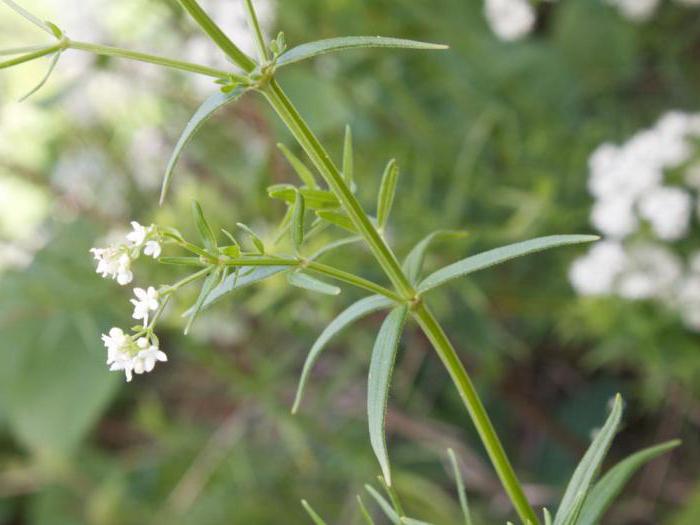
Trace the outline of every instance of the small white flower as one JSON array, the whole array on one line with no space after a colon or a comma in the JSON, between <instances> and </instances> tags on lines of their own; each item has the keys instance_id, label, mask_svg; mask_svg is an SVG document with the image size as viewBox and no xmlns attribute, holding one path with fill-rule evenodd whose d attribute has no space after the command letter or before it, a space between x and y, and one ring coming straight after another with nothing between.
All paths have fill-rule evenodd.
<instances>
[{"instance_id":1,"label":"small white flower","mask_svg":"<svg viewBox=\"0 0 700 525\"><path fill-rule=\"evenodd\" d=\"M122 254L118 261L118 266L116 276L117 283L123 286L130 283L133 279L133 273L130 268L131 263L131 259L128 254Z\"/></svg>"},{"instance_id":2,"label":"small white flower","mask_svg":"<svg viewBox=\"0 0 700 525\"><path fill-rule=\"evenodd\" d=\"M147 339L141 337L137 343L140 349L134 360L134 371L138 374L146 372L150 372L154 369L156 362L167 362L167 355L154 345L150 345Z\"/></svg>"},{"instance_id":3,"label":"small white flower","mask_svg":"<svg viewBox=\"0 0 700 525\"><path fill-rule=\"evenodd\" d=\"M609 4L617 7L621 14L630 20L636 22L642 22L648 20L654 13L658 4L658 0L608 0Z\"/></svg>"},{"instance_id":4,"label":"small white flower","mask_svg":"<svg viewBox=\"0 0 700 525\"><path fill-rule=\"evenodd\" d=\"M661 239L671 241L681 239L687 234L690 223L692 204L692 199L689 193L680 188L667 186L655 188L644 195L641 199L639 205L640 215L649 221L655 234Z\"/></svg>"},{"instance_id":5,"label":"small white flower","mask_svg":"<svg viewBox=\"0 0 700 525\"><path fill-rule=\"evenodd\" d=\"M102 336L102 340L107 349L108 353L106 364L110 364L117 360L124 347L128 342L128 338L120 328L114 327L110 329L108 336L104 334Z\"/></svg>"},{"instance_id":6,"label":"small white flower","mask_svg":"<svg viewBox=\"0 0 700 525\"><path fill-rule=\"evenodd\" d=\"M134 288L134 294L137 298L129 300L134 306L133 319L143 319L144 326L148 324L149 311L154 311L158 309L159 305L159 295L157 290L153 287L148 287L147 291L141 288Z\"/></svg>"},{"instance_id":7,"label":"small white flower","mask_svg":"<svg viewBox=\"0 0 700 525\"><path fill-rule=\"evenodd\" d=\"M612 293L615 280L624 269L627 263L627 256L621 244L613 241L602 241L594 245L585 256L578 258L573 264L569 273L570 282L581 295L606 295Z\"/></svg>"},{"instance_id":8,"label":"small white flower","mask_svg":"<svg viewBox=\"0 0 700 525\"><path fill-rule=\"evenodd\" d=\"M161 246L159 242L154 240L150 240L146 242L144 249L144 255L151 256L155 259L159 257L161 253Z\"/></svg>"},{"instance_id":9,"label":"small white flower","mask_svg":"<svg viewBox=\"0 0 700 525\"><path fill-rule=\"evenodd\" d=\"M501 40L508 41L518 40L528 34L534 26L536 18L534 9L528 0L486 0L485 7L485 14L488 22L492 30Z\"/></svg>"},{"instance_id":10,"label":"small white flower","mask_svg":"<svg viewBox=\"0 0 700 525\"><path fill-rule=\"evenodd\" d=\"M126 237L128 241L132 243L132 246L141 246L146 240L152 229L152 227L145 227L135 221L132 221L131 224L133 231L128 233Z\"/></svg>"},{"instance_id":11,"label":"small white flower","mask_svg":"<svg viewBox=\"0 0 700 525\"><path fill-rule=\"evenodd\" d=\"M633 209L633 202L625 196L613 196L596 202L591 212L591 223L601 232L614 238L621 239L634 232L638 226L638 221Z\"/></svg>"},{"instance_id":12,"label":"small white flower","mask_svg":"<svg viewBox=\"0 0 700 525\"><path fill-rule=\"evenodd\" d=\"M111 371L124 371L127 382L131 382L133 377L134 365L134 359L127 354L122 354L118 359L113 362L109 369Z\"/></svg>"}]
</instances>

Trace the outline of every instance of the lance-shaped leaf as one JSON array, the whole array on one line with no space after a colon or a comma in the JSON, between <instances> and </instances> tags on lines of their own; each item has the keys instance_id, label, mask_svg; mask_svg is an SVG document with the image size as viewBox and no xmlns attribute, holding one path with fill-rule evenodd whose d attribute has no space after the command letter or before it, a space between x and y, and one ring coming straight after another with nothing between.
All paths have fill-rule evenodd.
<instances>
[{"instance_id":1,"label":"lance-shaped leaf","mask_svg":"<svg viewBox=\"0 0 700 525\"><path fill-rule=\"evenodd\" d=\"M433 273L424 279L418 286L419 292L426 292L454 279L507 261L525 255L556 247L596 241L600 237L591 235L558 235L538 238L501 247L478 254L449 265Z\"/></svg>"},{"instance_id":2,"label":"lance-shaped leaf","mask_svg":"<svg viewBox=\"0 0 700 525\"><path fill-rule=\"evenodd\" d=\"M405 525L432 525L431 523L411 518L407 517L402 517L400 522Z\"/></svg>"},{"instance_id":3,"label":"lance-shaped leaf","mask_svg":"<svg viewBox=\"0 0 700 525\"><path fill-rule=\"evenodd\" d=\"M55 53L52 57L50 61L49 67L44 75L37 85L35 86L27 93L19 99L19 103L24 101L39 91L46 83L53 72L56 66L61 55L61 51Z\"/></svg>"},{"instance_id":4,"label":"lance-shaped leaf","mask_svg":"<svg viewBox=\"0 0 700 525\"><path fill-rule=\"evenodd\" d=\"M285 157L303 183L308 187L314 189L318 189L319 186L311 170L293 153L282 143L278 143L277 145L280 151Z\"/></svg>"},{"instance_id":5,"label":"lance-shaped leaf","mask_svg":"<svg viewBox=\"0 0 700 525\"><path fill-rule=\"evenodd\" d=\"M391 486L391 475L385 435L385 418L391 380L394 365L399 342L407 314L407 309L404 305L393 309L383 323L376 339L371 358L368 379L368 389L367 402L369 433L371 445L381 467L383 476L388 486Z\"/></svg>"},{"instance_id":6,"label":"lance-shaped leaf","mask_svg":"<svg viewBox=\"0 0 700 525\"><path fill-rule=\"evenodd\" d=\"M273 198L282 200L291 205L295 203L297 193L301 193L305 200L306 208L314 210L319 209L336 208L340 206L340 203L335 195L330 191L304 187L298 188L290 184L275 184L267 188L268 195Z\"/></svg>"},{"instance_id":7,"label":"lance-shaped leaf","mask_svg":"<svg viewBox=\"0 0 700 525\"><path fill-rule=\"evenodd\" d=\"M217 243L215 235L211 227L206 219L198 202L193 200L192 203L192 210L194 222L201 239L207 250L213 250L217 247Z\"/></svg>"},{"instance_id":8,"label":"lance-shaped leaf","mask_svg":"<svg viewBox=\"0 0 700 525\"><path fill-rule=\"evenodd\" d=\"M554 519L554 525L563 525L569 522L572 516L578 513L581 508L576 506L583 503L581 498L585 498L608 450L619 426L621 420L623 405L621 396L616 394L612 409L604 425L598 433L575 470L570 480Z\"/></svg>"},{"instance_id":9,"label":"lance-shaped leaf","mask_svg":"<svg viewBox=\"0 0 700 525\"><path fill-rule=\"evenodd\" d=\"M364 298L354 303L342 312L325 328L311 348L304 364L291 413L296 413L302 400L304 389L309 377L311 370L330 340L336 335L353 323L361 318L379 310L388 308L393 304L392 301L383 296L373 295Z\"/></svg>"},{"instance_id":10,"label":"lance-shaped leaf","mask_svg":"<svg viewBox=\"0 0 700 525\"><path fill-rule=\"evenodd\" d=\"M548 509L543 507L543 511L544 525L553 525L553 521L550 513Z\"/></svg>"},{"instance_id":11,"label":"lance-shaped leaf","mask_svg":"<svg viewBox=\"0 0 700 525\"><path fill-rule=\"evenodd\" d=\"M384 171L379 191L377 207L377 220L379 229L384 229L391 211L394 199L399 173L399 169L395 159L391 159L388 163Z\"/></svg>"},{"instance_id":12,"label":"lance-shaped leaf","mask_svg":"<svg viewBox=\"0 0 700 525\"><path fill-rule=\"evenodd\" d=\"M291 237L294 248L298 251L302 245L304 240L304 221L306 208L304 197L301 192L296 192L291 224Z\"/></svg>"},{"instance_id":13,"label":"lance-shaped leaf","mask_svg":"<svg viewBox=\"0 0 700 525\"><path fill-rule=\"evenodd\" d=\"M356 499L362 516L364 520L366 525L376 525L370 513L366 507L361 497L357 494Z\"/></svg>"},{"instance_id":14,"label":"lance-shaped leaf","mask_svg":"<svg viewBox=\"0 0 700 525\"><path fill-rule=\"evenodd\" d=\"M308 513L312 520L315 525L326 525L325 521L320 517L308 503L306 500L301 500L301 503L306 512Z\"/></svg>"},{"instance_id":15,"label":"lance-shaped leaf","mask_svg":"<svg viewBox=\"0 0 700 525\"><path fill-rule=\"evenodd\" d=\"M365 488L369 494L370 494L390 521L394 524L400 525L401 521L399 516L393 508L392 506L376 489L370 485L365 485Z\"/></svg>"},{"instance_id":16,"label":"lance-shaped leaf","mask_svg":"<svg viewBox=\"0 0 700 525\"><path fill-rule=\"evenodd\" d=\"M337 295L341 293L341 289L337 286L331 285L302 272L297 272L288 273L288 281L290 285L310 291L327 295Z\"/></svg>"},{"instance_id":17,"label":"lance-shaped leaf","mask_svg":"<svg viewBox=\"0 0 700 525\"><path fill-rule=\"evenodd\" d=\"M187 124L176 144L176 145L166 168L161 190L160 203L163 203L172 180L173 172L176 164L184 148L192 139L194 135L209 118L221 107L238 99L245 93L246 88L239 87L228 93L218 91L210 96L201 104Z\"/></svg>"},{"instance_id":18,"label":"lance-shaped leaf","mask_svg":"<svg viewBox=\"0 0 700 525\"><path fill-rule=\"evenodd\" d=\"M442 238L464 238L468 233L463 231L439 230L429 234L414 246L405 259L402 265L404 271L411 282L415 284L419 278L423 265L427 249L433 241Z\"/></svg>"},{"instance_id":19,"label":"lance-shaped leaf","mask_svg":"<svg viewBox=\"0 0 700 525\"><path fill-rule=\"evenodd\" d=\"M348 124L345 131L343 155L342 173L346 182L353 192L355 191L354 172L354 158L352 134L351 128Z\"/></svg>"},{"instance_id":20,"label":"lance-shaped leaf","mask_svg":"<svg viewBox=\"0 0 700 525\"><path fill-rule=\"evenodd\" d=\"M190 312L188 321L184 333L188 334L190 329L200 311L202 310L206 300L218 283L222 276L220 268L216 268L215 270L211 271L204 281L198 297L193 307L188 311Z\"/></svg>"},{"instance_id":21,"label":"lance-shaped leaf","mask_svg":"<svg viewBox=\"0 0 700 525\"><path fill-rule=\"evenodd\" d=\"M621 461L607 472L594 486L587 497L576 525L594 525L598 523L608 508L617 497L631 477L646 463L680 445L680 440L674 440L642 450Z\"/></svg>"},{"instance_id":22,"label":"lance-shaped leaf","mask_svg":"<svg viewBox=\"0 0 700 525\"><path fill-rule=\"evenodd\" d=\"M16 3L12 0L0 0L3 3L23 17L28 21L49 34L54 35L53 31L48 24L44 22L28 11Z\"/></svg>"},{"instance_id":23,"label":"lance-shaped leaf","mask_svg":"<svg viewBox=\"0 0 700 525\"><path fill-rule=\"evenodd\" d=\"M284 66L327 53L359 48L399 48L421 50L440 50L447 49L447 46L404 39L375 36L352 36L327 39L306 43L292 48L281 54L277 61L277 67Z\"/></svg>"},{"instance_id":24,"label":"lance-shaped leaf","mask_svg":"<svg viewBox=\"0 0 700 525\"><path fill-rule=\"evenodd\" d=\"M255 248L260 254L266 254L265 245L261 239L250 227L243 223L237 221L236 225L239 229L243 230L249 237Z\"/></svg>"},{"instance_id":25,"label":"lance-shaped leaf","mask_svg":"<svg viewBox=\"0 0 700 525\"><path fill-rule=\"evenodd\" d=\"M315 212L318 217L332 224L352 233L357 233L357 230L349 217L345 213L331 210L319 210Z\"/></svg>"},{"instance_id":26,"label":"lance-shaped leaf","mask_svg":"<svg viewBox=\"0 0 700 525\"><path fill-rule=\"evenodd\" d=\"M448 454L452 468L457 488L460 505L466 525L472 525L471 515L469 509L465 486L457 458L454 452L451 448L448 448Z\"/></svg>"},{"instance_id":27,"label":"lance-shaped leaf","mask_svg":"<svg viewBox=\"0 0 700 525\"><path fill-rule=\"evenodd\" d=\"M233 274L228 276L209 293L202 305L201 310L205 309L223 296L234 291L248 287L263 280L285 271L289 270L289 266L244 266L239 268L237 274ZM193 309L190 309L182 315L185 317L192 315Z\"/></svg>"}]
</instances>

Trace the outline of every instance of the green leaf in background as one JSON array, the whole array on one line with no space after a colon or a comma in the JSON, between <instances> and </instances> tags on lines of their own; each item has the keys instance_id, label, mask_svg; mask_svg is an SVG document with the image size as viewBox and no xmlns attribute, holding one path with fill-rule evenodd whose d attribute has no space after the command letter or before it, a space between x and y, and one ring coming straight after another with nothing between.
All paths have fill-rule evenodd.
<instances>
[{"instance_id":1,"label":"green leaf in background","mask_svg":"<svg viewBox=\"0 0 700 525\"><path fill-rule=\"evenodd\" d=\"M312 172L303 162L282 143L278 143L277 145L282 154L283 154L300 179L308 188L319 189L319 186Z\"/></svg>"},{"instance_id":2,"label":"green leaf in background","mask_svg":"<svg viewBox=\"0 0 700 525\"><path fill-rule=\"evenodd\" d=\"M291 225L291 237L294 248L298 251L302 246L304 239L304 221L306 209L304 197L301 192L297 191L295 197L295 201L293 209Z\"/></svg>"},{"instance_id":3,"label":"green leaf in background","mask_svg":"<svg viewBox=\"0 0 700 525\"><path fill-rule=\"evenodd\" d=\"M365 521L366 525L376 525L370 513L366 507L361 497L358 494L356 498L359 507L361 515Z\"/></svg>"},{"instance_id":4,"label":"green leaf in background","mask_svg":"<svg viewBox=\"0 0 700 525\"><path fill-rule=\"evenodd\" d=\"M401 523L401 519L392 506L375 488L370 485L365 485L365 488L367 491L377 503L381 509L393 524L400 525Z\"/></svg>"},{"instance_id":5,"label":"green leaf in background","mask_svg":"<svg viewBox=\"0 0 700 525\"><path fill-rule=\"evenodd\" d=\"M307 208L315 210L317 209L338 208L340 204L336 196L330 191L303 187L298 188L290 184L276 184L267 188L268 195L273 198L282 200L291 205L295 203L297 193L301 193L305 199Z\"/></svg>"},{"instance_id":6,"label":"green leaf in background","mask_svg":"<svg viewBox=\"0 0 700 525\"><path fill-rule=\"evenodd\" d=\"M391 475L385 435L385 417L393 369L399 342L408 311L406 306L400 306L391 311L383 323L377 336L372 353L368 377L368 384L367 405L370 440L374 452L381 467L382 473L387 485L391 487Z\"/></svg>"},{"instance_id":7,"label":"green leaf in background","mask_svg":"<svg viewBox=\"0 0 700 525\"><path fill-rule=\"evenodd\" d=\"M388 220L394 200L399 174L399 169L395 159L391 159L385 168L382 179L378 195L377 212L377 221L380 230L384 229Z\"/></svg>"},{"instance_id":8,"label":"green leaf in background","mask_svg":"<svg viewBox=\"0 0 700 525\"><path fill-rule=\"evenodd\" d=\"M206 249L212 251L216 249L217 245L216 237L211 227L205 217L199 202L192 200L192 207L193 219L198 232L203 243Z\"/></svg>"},{"instance_id":9,"label":"green leaf in background","mask_svg":"<svg viewBox=\"0 0 700 525\"><path fill-rule=\"evenodd\" d=\"M350 218L344 212L329 210L319 210L315 212L318 217L329 223L339 227L351 233L358 233Z\"/></svg>"},{"instance_id":10,"label":"green leaf in background","mask_svg":"<svg viewBox=\"0 0 700 525\"><path fill-rule=\"evenodd\" d=\"M576 508L579 498L585 498L594 479L597 474L619 426L622 416L623 404L621 396L616 394L611 412L604 425L598 433L575 470L569 482L554 519L554 525L563 525L567 523L571 516L578 512ZM583 504L583 499L579 502Z\"/></svg>"},{"instance_id":11,"label":"green leaf in background","mask_svg":"<svg viewBox=\"0 0 700 525\"><path fill-rule=\"evenodd\" d=\"M586 498L586 492L582 491L577 494L577 495L571 507L571 509L562 523L562 525L576 525L582 509L584 502Z\"/></svg>"},{"instance_id":12,"label":"green leaf in background","mask_svg":"<svg viewBox=\"0 0 700 525\"><path fill-rule=\"evenodd\" d=\"M537 238L501 247L475 255L449 265L431 274L418 285L418 292L426 292L454 279L507 261L521 256L560 246L591 242L598 240L599 236L587 235L558 235Z\"/></svg>"},{"instance_id":13,"label":"green leaf in background","mask_svg":"<svg viewBox=\"0 0 700 525\"><path fill-rule=\"evenodd\" d=\"M464 482L456 455L450 447L448 450L448 456L450 460L457 489L460 506L465 521L465 525L472 525L471 515L469 509L466 491Z\"/></svg>"},{"instance_id":14,"label":"green leaf in background","mask_svg":"<svg viewBox=\"0 0 700 525\"><path fill-rule=\"evenodd\" d=\"M680 440L673 440L640 451L623 460L609 470L592 488L583 506L577 525L593 525L597 524L613 501L617 498L628 481L644 464L680 445Z\"/></svg>"},{"instance_id":15,"label":"green leaf in background","mask_svg":"<svg viewBox=\"0 0 700 525\"><path fill-rule=\"evenodd\" d=\"M108 286L95 273L91 258L86 255L97 233L80 221L67 226L56 225L52 233L53 241L40 251L29 266L17 271L7 271L0 275L0 351L2 358L0 369L0 409L9 428L19 444L38 456L66 455L76 452L81 441L103 412L124 380L123 375L110 372L105 364L106 352L99 335L107 332L124 309L120 300L127 301L119 288Z\"/></svg>"},{"instance_id":16,"label":"green leaf in background","mask_svg":"<svg viewBox=\"0 0 700 525\"><path fill-rule=\"evenodd\" d=\"M306 500L301 500L301 503L306 512L308 513L315 525L326 525L325 521L316 513Z\"/></svg>"},{"instance_id":17,"label":"green leaf in background","mask_svg":"<svg viewBox=\"0 0 700 525\"><path fill-rule=\"evenodd\" d=\"M288 273L288 281L290 285L310 291L327 295L338 295L341 293L341 289L336 286L328 284L309 275L298 271Z\"/></svg>"},{"instance_id":18,"label":"green leaf in background","mask_svg":"<svg viewBox=\"0 0 700 525\"><path fill-rule=\"evenodd\" d=\"M407 525L432 525L431 523L406 517L402 517L401 519L401 523Z\"/></svg>"},{"instance_id":19,"label":"green leaf in background","mask_svg":"<svg viewBox=\"0 0 700 525\"><path fill-rule=\"evenodd\" d=\"M196 111L187 124L176 144L167 166L163 180L160 198L160 205L164 202L168 190L172 180L174 168L185 146L190 142L194 135L209 118L221 107L238 99L245 93L246 88L238 87L229 93L217 92L207 98Z\"/></svg>"},{"instance_id":20,"label":"green leaf in background","mask_svg":"<svg viewBox=\"0 0 700 525\"><path fill-rule=\"evenodd\" d=\"M402 265L403 270L406 274L410 281L414 284L418 281L423 265L427 249L434 240L443 239L458 239L466 237L467 233L466 231L439 230L429 234L416 244L406 257Z\"/></svg>"},{"instance_id":21,"label":"green leaf in background","mask_svg":"<svg viewBox=\"0 0 700 525\"><path fill-rule=\"evenodd\" d=\"M543 511L544 525L552 525L553 521L552 520L551 514L547 508L543 508Z\"/></svg>"},{"instance_id":22,"label":"green leaf in background","mask_svg":"<svg viewBox=\"0 0 700 525\"><path fill-rule=\"evenodd\" d=\"M303 396L303 392L312 368L319 358L321 353L332 338L353 323L363 317L380 310L388 308L393 304L391 300L379 295L373 295L361 299L350 306L342 312L325 328L311 348L304 364L291 413L297 413Z\"/></svg>"},{"instance_id":23,"label":"green leaf in background","mask_svg":"<svg viewBox=\"0 0 700 525\"><path fill-rule=\"evenodd\" d=\"M351 126L346 125L344 140L342 171L343 176L347 184L353 192L356 190L354 179L354 156L352 135Z\"/></svg>"},{"instance_id":24,"label":"green leaf in background","mask_svg":"<svg viewBox=\"0 0 700 525\"><path fill-rule=\"evenodd\" d=\"M334 38L305 43L290 49L280 55L277 61L277 66L283 66L305 60L323 54L357 48L398 48L422 50L440 50L447 49L447 46L404 39L375 36L352 36Z\"/></svg>"}]
</instances>

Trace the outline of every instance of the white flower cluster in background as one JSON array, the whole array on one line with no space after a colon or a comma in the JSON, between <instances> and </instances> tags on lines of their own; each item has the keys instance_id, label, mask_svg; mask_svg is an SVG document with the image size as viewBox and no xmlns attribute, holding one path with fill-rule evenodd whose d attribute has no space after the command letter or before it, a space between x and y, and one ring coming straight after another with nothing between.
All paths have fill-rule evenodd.
<instances>
[{"instance_id":1,"label":"white flower cluster in background","mask_svg":"<svg viewBox=\"0 0 700 525\"><path fill-rule=\"evenodd\" d=\"M154 287L150 286L146 289L135 287L133 291L135 298L130 300L134 308L132 318L142 321L142 325L135 327L135 333L127 336L121 328L113 327L108 333L101 336L108 353L107 362L111 371L124 371L127 382L132 381L133 373L139 374L152 371L156 363L168 361L166 354L160 350L158 340L153 331L155 319L150 317L152 312L159 313L163 307L160 294ZM105 248L94 248L90 250L97 262L97 273L117 280L120 285L126 285L134 279L130 264L142 254L158 258L161 252L161 239L156 227L153 225L146 227L132 220L132 231L125 235L127 243L113 243Z\"/></svg>"},{"instance_id":2,"label":"white flower cluster in background","mask_svg":"<svg viewBox=\"0 0 700 525\"><path fill-rule=\"evenodd\" d=\"M535 9L529 0L486 0L484 9L486 18L489 25L498 38L505 41L514 41L524 37L532 31L536 21Z\"/></svg>"},{"instance_id":3,"label":"white flower cluster in background","mask_svg":"<svg viewBox=\"0 0 700 525\"><path fill-rule=\"evenodd\" d=\"M655 300L678 311L688 328L700 331L700 251L693 252L687 262L679 252L678 243L690 237L694 214L700 215L700 207L697 194L700 189L700 164L697 147L700 143L700 114L669 112L662 116L652 128L641 130L622 145L604 143L593 152L589 160L589 190L595 200L591 213L591 224L606 237L591 248L587 254L574 262L570 270L570 281L581 295L615 296L630 300ZM676 176L675 182L666 181Z\"/></svg>"},{"instance_id":4,"label":"white flower cluster in background","mask_svg":"<svg viewBox=\"0 0 700 525\"><path fill-rule=\"evenodd\" d=\"M626 18L634 22L643 22L649 20L655 13L660 4L660 0L606 0L607 3L613 6ZM675 0L676 3L682 5L690 7L696 6L700 6L700 0Z\"/></svg>"}]
</instances>

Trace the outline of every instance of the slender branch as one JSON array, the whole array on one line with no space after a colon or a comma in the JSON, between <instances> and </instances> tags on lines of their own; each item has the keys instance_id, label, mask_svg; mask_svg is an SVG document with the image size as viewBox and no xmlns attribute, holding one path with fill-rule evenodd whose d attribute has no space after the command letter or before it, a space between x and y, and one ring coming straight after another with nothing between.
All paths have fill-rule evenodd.
<instances>
[{"instance_id":1,"label":"slender branch","mask_svg":"<svg viewBox=\"0 0 700 525\"><path fill-rule=\"evenodd\" d=\"M44 44L40 44L38 45L26 46L22 47L0 50L0 56L9 56L30 53L41 50L45 49L47 46Z\"/></svg>"},{"instance_id":2,"label":"slender branch","mask_svg":"<svg viewBox=\"0 0 700 525\"><path fill-rule=\"evenodd\" d=\"M325 275L335 279L386 297L400 303L405 302L402 298L394 292L382 286L358 276L338 269L328 265L311 261L307 261L302 265L307 269L317 273Z\"/></svg>"},{"instance_id":3,"label":"slender branch","mask_svg":"<svg viewBox=\"0 0 700 525\"><path fill-rule=\"evenodd\" d=\"M156 55L129 50L117 47L95 44L73 40L69 40L67 46L69 48L93 53L99 55L117 57L158 65L166 67L199 74L216 78L224 78L228 76L229 72L201 65Z\"/></svg>"},{"instance_id":4,"label":"slender branch","mask_svg":"<svg viewBox=\"0 0 700 525\"><path fill-rule=\"evenodd\" d=\"M497 473L522 522L535 524L539 523L537 517L527 499L487 413L471 380L460 360L454 348L438 322L426 305L422 301L413 310L413 315L432 344L447 369L465 404Z\"/></svg>"},{"instance_id":5,"label":"slender branch","mask_svg":"<svg viewBox=\"0 0 700 525\"><path fill-rule=\"evenodd\" d=\"M255 34L260 60L265 62L270 59L269 53L261 27L258 18L251 0L245 0L245 4L248 16L249 22Z\"/></svg>"},{"instance_id":6,"label":"slender branch","mask_svg":"<svg viewBox=\"0 0 700 525\"><path fill-rule=\"evenodd\" d=\"M65 45L62 41L54 45L41 48L38 50L0 63L0 69L3 69L11 67L55 53L63 49Z\"/></svg>"}]
</instances>

